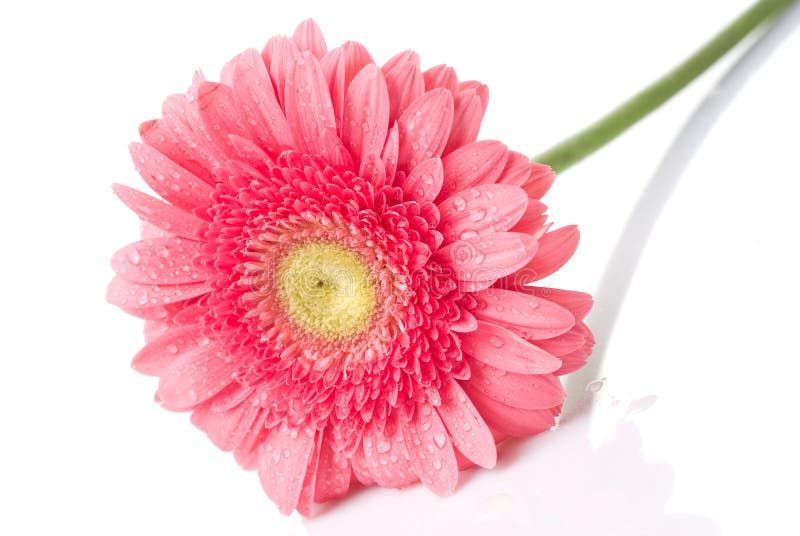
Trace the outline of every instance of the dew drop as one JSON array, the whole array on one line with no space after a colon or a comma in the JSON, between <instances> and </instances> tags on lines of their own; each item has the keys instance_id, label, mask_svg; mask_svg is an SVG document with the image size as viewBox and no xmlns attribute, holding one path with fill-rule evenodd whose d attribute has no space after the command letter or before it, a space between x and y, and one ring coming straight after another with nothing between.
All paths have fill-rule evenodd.
<instances>
[{"instance_id":1,"label":"dew drop","mask_svg":"<svg viewBox=\"0 0 800 536\"><path fill-rule=\"evenodd\" d=\"M483 209L478 208L472 211L469 217L469 220L473 222L478 222L482 220L483 220L486 215L486 211Z\"/></svg>"},{"instance_id":2,"label":"dew drop","mask_svg":"<svg viewBox=\"0 0 800 536\"><path fill-rule=\"evenodd\" d=\"M492 335L488 337L488 341L490 345L496 348L500 348L504 345L504 341L499 337L495 335Z\"/></svg>"},{"instance_id":3,"label":"dew drop","mask_svg":"<svg viewBox=\"0 0 800 536\"><path fill-rule=\"evenodd\" d=\"M176 354L178 350L177 346L174 344L168 344L166 347L166 349L169 353L174 354Z\"/></svg>"},{"instance_id":4,"label":"dew drop","mask_svg":"<svg viewBox=\"0 0 800 536\"><path fill-rule=\"evenodd\" d=\"M433 439L435 443L439 448L443 448L445 446L446 442L446 436L441 432L437 432L433 435Z\"/></svg>"},{"instance_id":5,"label":"dew drop","mask_svg":"<svg viewBox=\"0 0 800 536\"><path fill-rule=\"evenodd\" d=\"M138 249L134 248L128 252L128 260L134 265L138 265L141 259Z\"/></svg>"},{"instance_id":6,"label":"dew drop","mask_svg":"<svg viewBox=\"0 0 800 536\"><path fill-rule=\"evenodd\" d=\"M453 202L454 207L458 212L463 211L466 207L466 201L461 197L455 197L452 202Z\"/></svg>"}]
</instances>

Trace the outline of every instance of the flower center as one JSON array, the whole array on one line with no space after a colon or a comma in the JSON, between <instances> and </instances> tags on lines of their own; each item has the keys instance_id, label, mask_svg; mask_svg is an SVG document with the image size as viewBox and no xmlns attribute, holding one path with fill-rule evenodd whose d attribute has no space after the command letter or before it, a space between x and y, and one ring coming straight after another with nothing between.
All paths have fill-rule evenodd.
<instances>
[{"instance_id":1,"label":"flower center","mask_svg":"<svg viewBox=\"0 0 800 536\"><path fill-rule=\"evenodd\" d=\"M279 296L290 317L302 328L318 336L330 339L344 338L359 334L367 327L376 305L376 294L370 271L360 256L349 249L327 242L308 242L290 251L281 261L278 267L277 278Z\"/></svg>"}]
</instances>

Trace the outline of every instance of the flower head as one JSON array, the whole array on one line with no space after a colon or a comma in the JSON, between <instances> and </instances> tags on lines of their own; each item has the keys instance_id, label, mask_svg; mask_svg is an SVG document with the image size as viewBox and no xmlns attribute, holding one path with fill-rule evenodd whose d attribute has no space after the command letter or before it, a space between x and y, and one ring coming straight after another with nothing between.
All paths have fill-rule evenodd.
<instances>
[{"instance_id":1,"label":"flower head","mask_svg":"<svg viewBox=\"0 0 800 536\"><path fill-rule=\"evenodd\" d=\"M167 410L192 411L192 422L247 469L257 469L265 491L285 514L295 509L308 516L312 504L345 495L352 481L398 488L419 480L439 495L453 492L460 467L495 465L495 443L505 437L531 435L552 428L565 394L557 377L581 366L592 349L592 335L581 321L592 304L587 294L527 285L559 269L575 250L579 236L574 226L551 230L540 199L554 181L552 171L495 141L475 141L489 96L484 84L458 80L453 69L442 65L422 72L417 54L404 51L379 68L364 47L352 41L329 52L315 23L306 20L291 37L273 37L262 52L244 51L224 67L219 84L197 75L187 94L168 97L160 119L144 123L131 151L138 172L163 201L124 186L114 186L118 197L144 220L142 240L124 247L112 259L116 276L108 288L108 300L146 321L146 345L133 360L135 370L160 377L157 398Z\"/></svg>"}]
</instances>

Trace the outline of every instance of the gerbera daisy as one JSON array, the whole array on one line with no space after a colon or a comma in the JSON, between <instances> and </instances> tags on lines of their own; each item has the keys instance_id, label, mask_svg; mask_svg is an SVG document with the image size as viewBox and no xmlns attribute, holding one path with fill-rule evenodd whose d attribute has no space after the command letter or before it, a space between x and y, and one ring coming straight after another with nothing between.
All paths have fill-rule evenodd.
<instances>
[{"instance_id":1,"label":"gerbera daisy","mask_svg":"<svg viewBox=\"0 0 800 536\"><path fill-rule=\"evenodd\" d=\"M144 221L141 241L126 246L113 256L114 277L108 290L108 301L145 320L146 345L132 360L136 371L160 377L157 398L167 410L192 411L192 422L247 469L257 470L265 491L284 513L309 514L312 503L343 496L353 482L397 488L419 480L439 495L452 493L461 467L495 465L496 442L508 436L525 436L551 429L565 394L558 377L583 365L594 341L582 320L592 304L588 294L528 285L558 270L575 251L579 234L573 225L551 231L540 199L554 181L553 171L492 140L476 141L488 97L486 85L457 79L454 69L443 65L422 71L416 52L402 52L379 68L362 44L351 42L329 51L316 24L306 20L291 37L272 37L261 54L248 49L225 65L219 84L197 74L188 93L166 98L162 117L140 126L141 142L130 145L134 163L144 180L163 200L117 184L114 192Z\"/></svg>"}]
</instances>

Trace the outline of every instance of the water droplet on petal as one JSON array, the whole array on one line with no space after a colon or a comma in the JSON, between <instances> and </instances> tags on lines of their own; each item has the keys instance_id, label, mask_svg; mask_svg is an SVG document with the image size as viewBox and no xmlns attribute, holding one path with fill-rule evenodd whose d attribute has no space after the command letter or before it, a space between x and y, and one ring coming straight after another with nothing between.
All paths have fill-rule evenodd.
<instances>
[{"instance_id":1,"label":"water droplet on petal","mask_svg":"<svg viewBox=\"0 0 800 536\"><path fill-rule=\"evenodd\" d=\"M480 208L472 211L469 217L469 220L473 222L478 222L485 218L486 212L484 209Z\"/></svg>"},{"instance_id":2,"label":"water droplet on petal","mask_svg":"<svg viewBox=\"0 0 800 536\"><path fill-rule=\"evenodd\" d=\"M441 432L437 432L433 435L433 439L435 443L439 448L443 448L445 446L446 442L446 436Z\"/></svg>"},{"instance_id":3,"label":"water droplet on petal","mask_svg":"<svg viewBox=\"0 0 800 536\"><path fill-rule=\"evenodd\" d=\"M492 335L488 337L488 341L490 345L494 347L499 348L503 346L504 342L501 338L495 335Z\"/></svg>"},{"instance_id":4,"label":"water droplet on petal","mask_svg":"<svg viewBox=\"0 0 800 536\"><path fill-rule=\"evenodd\" d=\"M455 197L452 202L454 207L457 211L463 211L466 207L466 201L461 197Z\"/></svg>"},{"instance_id":5,"label":"water droplet on petal","mask_svg":"<svg viewBox=\"0 0 800 536\"><path fill-rule=\"evenodd\" d=\"M128 252L128 260L134 265L138 265L141 259L138 249L134 248Z\"/></svg>"}]
</instances>

